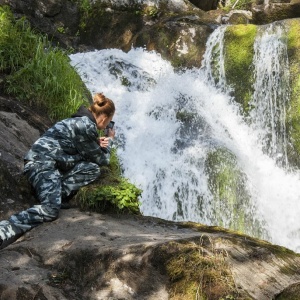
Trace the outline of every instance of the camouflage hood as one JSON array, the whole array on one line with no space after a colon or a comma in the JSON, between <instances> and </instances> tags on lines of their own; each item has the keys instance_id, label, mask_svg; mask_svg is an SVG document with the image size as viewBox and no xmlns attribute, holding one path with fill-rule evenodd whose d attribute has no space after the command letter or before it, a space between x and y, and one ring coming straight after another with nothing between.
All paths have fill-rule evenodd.
<instances>
[{"instance_id":1,"label":"camouflage hood","mask_svg":"<svg viewBox=\"0 0 300 300\"><path fill-rule=\"evenodd\" d=\"M75 113L70 117L74 118L77 117L81 117L85 116L89 118L90 120L96 124L96 121L91 111L89 111L86 107L82 105L83 106L80 106L76 113Z\"/></svg>"}]
</instances>

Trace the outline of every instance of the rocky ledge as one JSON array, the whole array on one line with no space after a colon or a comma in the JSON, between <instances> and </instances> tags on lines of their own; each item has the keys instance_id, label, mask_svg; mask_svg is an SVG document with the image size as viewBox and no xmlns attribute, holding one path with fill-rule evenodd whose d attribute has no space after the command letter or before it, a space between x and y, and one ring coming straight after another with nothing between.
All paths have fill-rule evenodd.
<instances>
[{"instance_id":1,"label":"rocky ledge","mask_svg":"<svg viewBox=\"0 0 300 300\"><path fill-rule=\"evenodd\" d=\"M175 223L149 217L126 215L105 215L80 211L75 208L61 211L60 218L53 222L44 224L30 231L13 244L0 251L0 296L1 300L26 299L111 299L189 299L184 286L194 285L196 289L192 293L196 296L197 288L211 299L221 299L225 293L236 297L228 299L257 299L261 300L280 299L289 299L284 296L293 291L294 295L299 295L300 269L300 257L292 251L242 235L217 228L190 223ZM213 271L219 275L210 276ZM184 278L189 271L189 278Z\"/></svg>"}]
</instances>

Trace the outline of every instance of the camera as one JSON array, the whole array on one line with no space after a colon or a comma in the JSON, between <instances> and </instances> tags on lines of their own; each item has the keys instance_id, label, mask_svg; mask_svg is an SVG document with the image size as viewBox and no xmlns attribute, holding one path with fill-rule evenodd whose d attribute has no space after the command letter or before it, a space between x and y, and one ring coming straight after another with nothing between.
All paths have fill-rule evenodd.
<instances>
[{"instance_id":1,"label":"camera","mask_svg":"<svg viewBox=\"0 0 300 300\"><path fill-rule=\"evenodd\" d=\"M113 129L115 122L114 121L110 121L110 122L106 128L109 129Z\"/></svg>"},{"instance_id":2,"label":"camera","mask_svg":"<svg viewBox=\"0 0 300 300\"><path fill-rule=\"evenodd\" d=\"M109 129L113 129L115 122L114 121L110 121L110 122L107 126L104 131L105 136L109 135L108 134Z\"/></svg>"}]
</instances>

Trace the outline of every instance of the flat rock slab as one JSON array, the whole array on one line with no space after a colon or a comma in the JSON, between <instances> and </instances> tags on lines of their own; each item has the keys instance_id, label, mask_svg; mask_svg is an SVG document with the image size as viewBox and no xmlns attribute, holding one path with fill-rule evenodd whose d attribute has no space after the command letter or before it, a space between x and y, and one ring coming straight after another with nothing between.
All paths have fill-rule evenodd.
<instances>
[{"instance_id":1,"label":"flat rock slab","mask_svg":"<svg viewBox=\"0 0 300 300\"><path fill-rule=\"evenodd\" d=\"M45 223L27 233L13 244L0 251L0 299L26 299L25 296L32 297L27 299L40 299L35 297L46 297L46 299L82 299L82 294L77 295L73 287L64 287L63 291L55 284L60 281L58 269L62 269L70 256L84 253L81 259L85 260L88 255L92 254L95 258L102 254L110 261L119 259L130 260L134 249L135 254L139 248L143 253L148 246L175 240L184 239L202 234L190 228L179 228L176 224L168 225L152 218L120 215L116 216L103 215L95 213L82 212L76 209L61 210L60 218L50 223ZM110 276L106 278L109 285L93 296L92 289L84 299L134 299L131 289L114 276ZM168 299L168 295L163 285L159 292L157 289L144 299ZM152 281L159 285L162 283L155 280L161 277L157 274ZM115 298L109 298L113 289ZM73 257L67 262L72 264Z\"/></svg>"},{"instance_id":2,"label":"flat rock slab","mask_svg":"<svg viewBox=\"0 0 300 300\"><path fill-rule=\"evenodd\" d=\"M201 244L202 253L224 253L237 287L247 293L250 299L266 300L272 299L281 292L300 282L300 257L290 250L219 228L205 226L192 223L177 223L144 216L122 215L107 215L85 212L73 208L68 210L62 210L59 219L50 223L45 223L27 233L13 244L0 251L0 299L100 299L104 300L125 299L158 300L169 299L168 288L168 277L153 261L154 249L172 242L186 241L196 244Z\"/></svg>"}]
</instances>

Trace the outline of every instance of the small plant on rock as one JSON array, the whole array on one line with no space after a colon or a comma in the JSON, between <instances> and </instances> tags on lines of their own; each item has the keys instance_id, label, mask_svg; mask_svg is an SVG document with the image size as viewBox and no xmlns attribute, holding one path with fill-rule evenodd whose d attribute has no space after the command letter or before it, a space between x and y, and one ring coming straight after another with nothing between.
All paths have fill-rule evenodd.
<instances>
[{"instance_id":1,"label":"small plant on rock","mask_svg":"<svg viewBox=\"0 0 300 300\"><path fill-rule=\"evenodd\" d=\"M76 196L76 201L82 209L88 209L99 212L120 212L139 213L139 208L140 204L139 199L143 191L130 182L129 180L121 176L121 170L119 161L116 154L115 149L112 153L109 167L101 167L102 175L99 180L92 184L82 188Z\"/></svg>"}]
</instances>

